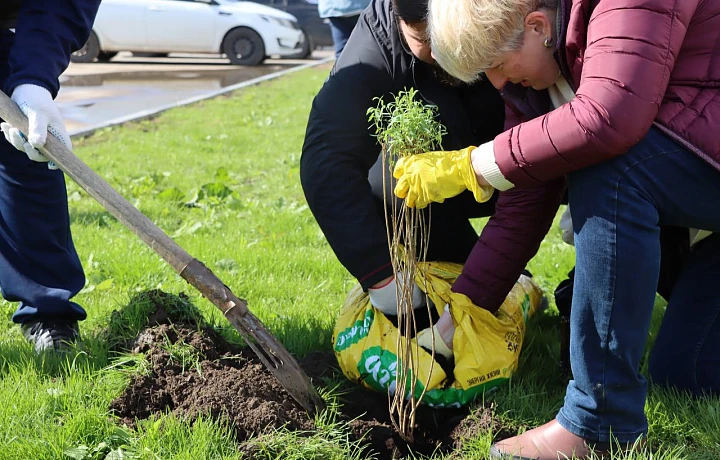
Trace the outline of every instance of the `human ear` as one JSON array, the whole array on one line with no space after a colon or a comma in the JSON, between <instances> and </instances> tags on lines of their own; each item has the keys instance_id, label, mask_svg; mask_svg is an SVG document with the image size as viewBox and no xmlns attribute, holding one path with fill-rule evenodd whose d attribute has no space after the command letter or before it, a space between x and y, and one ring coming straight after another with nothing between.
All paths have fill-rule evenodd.
<instances>
[{"instance_id":1,"label":"human ear","mask_svg":"<svg viewBox=\"0 0 720 460\"><path fill-rule=\"evenodd\" d=\"M552 39L552 28L548 17L543 11L533 11L526 16L525 21L525 31L538 36L543 39L550 37Z\"/></svg>"}]
</instances>

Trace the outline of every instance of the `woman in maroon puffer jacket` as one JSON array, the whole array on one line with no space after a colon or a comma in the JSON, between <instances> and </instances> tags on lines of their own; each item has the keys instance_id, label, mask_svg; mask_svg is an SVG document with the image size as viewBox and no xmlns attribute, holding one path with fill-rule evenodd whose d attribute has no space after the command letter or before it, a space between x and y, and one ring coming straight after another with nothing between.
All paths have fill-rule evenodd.
<instances>
[{"instance_id":1,"label":"woman in maroon puffer jacket","mask_svg":"<svg viewBox=\"0 0 720 460\"><path fill-rule=\"evenodd\" d=\"M720 282L720 235L710 233L720 231L720 26L720 2L696 0L430 0L429 21L434 58L447 72L467 82L485 76L501 91L516 118L495 140L473 149L468 163L444 170L437 168L453 152L431 152L410 158L396 174L406 184L400 195L434 201L445 199L444 192L458 183L457 172L471 167L480 185L501 190L531 186L566 175L568 183L577 259L571 323L571 364L574 378L568 385L564 405L553 422L492 446L493 457L553 459L588 455L591 446L602 451L613 439L627 445L648 433L644 408L648 382L638 371L650 325L660 265L660 226L686 227L693 248L674 288L653 351L649 368L653 381L696 393L720 394L720 304L715 288Z\"/></svg>"}]
</instances>

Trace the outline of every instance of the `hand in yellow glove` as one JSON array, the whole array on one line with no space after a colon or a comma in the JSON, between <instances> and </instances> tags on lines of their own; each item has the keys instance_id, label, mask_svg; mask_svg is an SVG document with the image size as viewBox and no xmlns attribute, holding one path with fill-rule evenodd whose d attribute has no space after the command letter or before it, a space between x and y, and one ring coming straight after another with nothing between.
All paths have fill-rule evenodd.
<instances>
[{"instance_id":1,"label":"hand in yellow glove","mask_svg":"<svg viewBox=\"0 0 720 460\"><path fill-rule=\"evenodd\" d=\"M439 151L407 156L399 159L394 169L393 175L398 180L393 193L400 198L404 198L408 207L424 208L432 202L442 203L445 199L453 197L467 189L473 192L476 202L487 202L491 197L494 190L490 185L481 186L478 182L476 175L472 166L471 153L477 147L471 146L464 149L455 151Z\"/></svg>"},{"instance_id":2,"label":"hand in yellow glove","mask_svg":"<svg viewBox=\"0 0 720 460\"><path fill-rule=\"evenodd\" d=\"M431 327L419 331L416 337L416 341L418 345L428 350L432 350L434 346L435 352L449 359L453 359L453 338L456 328L449 310L449 306L446 305L443 313L436 324Z\"/></svg>"}]
</instances>

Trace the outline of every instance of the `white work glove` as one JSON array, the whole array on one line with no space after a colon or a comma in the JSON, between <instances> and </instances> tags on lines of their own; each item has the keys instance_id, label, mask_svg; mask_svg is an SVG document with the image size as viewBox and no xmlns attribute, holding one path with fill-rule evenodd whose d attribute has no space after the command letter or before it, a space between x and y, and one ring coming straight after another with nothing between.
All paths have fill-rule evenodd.
<instances>
[{"instance_id":1,"label":"white work glove","mask_svg":"<svg viewBox=\"0 0 720 460\"><path fill-rule=\"evenodd\" d=\"M560 219L559 226L562 232L562 240L566 243L570 245L574 246L574 235L572 219L570 211L569 205Z\"/></svg>"},{"instance_id":2,"label":"white work glove","mask_svg":"<svg viewBox=\"0 0 720 460\"><path fill-rule=\"evenodd\" d=\"M397 310L398 304L397 293L398 289L397 282L403 283L405 280L405 275L401 272L395 276L386 284L380 287L368 289L370 301L373 306L387 315L398 315ZM413 309L426 306L427 302L425 293L420 288L414 281L413 283L412 305Z\"/></svg>"},{"instance_id":3,"label":"white work glove","mask_svg":"<svg viewBox=\"0 0 720 460\"><path fill-rule=\"evenodd\" d=\"M446 305L443 313L438 321L433 327L424 329L419 332L416 337L416 341L418 345L428 350L432 350L434 345L435 353L439 354L448 359L453 359L453 354L452 345L455 327L450 314L448 305Z\"/></svg>"},{"instance_id":4,"label":"white work glove","mask_svg":"<svg viewBox=\"0 0 720 460\"><path fill-rule=\"evenodd\" d=\"M48 130L71 150L72 144L61 115L49 91L42 87L31 84L23 84L16 87L13 92L11 98L28 118L28 133L24 134L10 124L3 122L0 126L6 139L17 149L25 153L32 161L41 162L48 162L48 169L57 169L56 165L41 153L47 139Z\"/></svg>"}]
</instances>

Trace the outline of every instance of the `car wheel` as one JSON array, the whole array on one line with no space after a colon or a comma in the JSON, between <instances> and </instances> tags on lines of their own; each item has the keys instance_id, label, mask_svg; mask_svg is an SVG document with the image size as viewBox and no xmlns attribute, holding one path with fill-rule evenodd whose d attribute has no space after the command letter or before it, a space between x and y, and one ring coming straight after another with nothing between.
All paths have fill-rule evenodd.
<instances>
[{"instance_id":1,"label":"car wheel","mask_svg":"<svg viewBox=\"0 0 720 460\"><path fill-rule=\"evenodd\" d=\"M311 37L303 28L304 40L302 51L299 56L300 59L306 59L310 58L314 49L314 45Z\"/></svg>"},{"instance_id":2,"label":"car wheel","mask_svg":"<svg viewBox=\"0 0 720 460\"><path fill-rule=\"evenodd\" d=\"M265 48L262 38L252 29L242 27L230 31L226 37L223 43L222 51L234 65L257 65L261 63L265 60Z\"/></svg>"},{"instance_id":3,"label":"car wheel","mask_svg":"<svg viewBox=\"0 0 720 460\"><path fill-rule=\"evenodd\" d=\"M89 63L94 62L101 52L98 39L94 32L91 32L90 36L84 46L80 49L71 54L71 62L78 63Z\"/></svg>"},{"instance_id":4,"label":"car wheel","mask_svg":"<svg viewBox=\"0 0 720 460\"><path fill-rule=\"evenodd\" d=\"M105 62L109 61L111 59L117 55L117 52L100 52L97 57L98 61Z\"/></svg>"}]
</instances>

